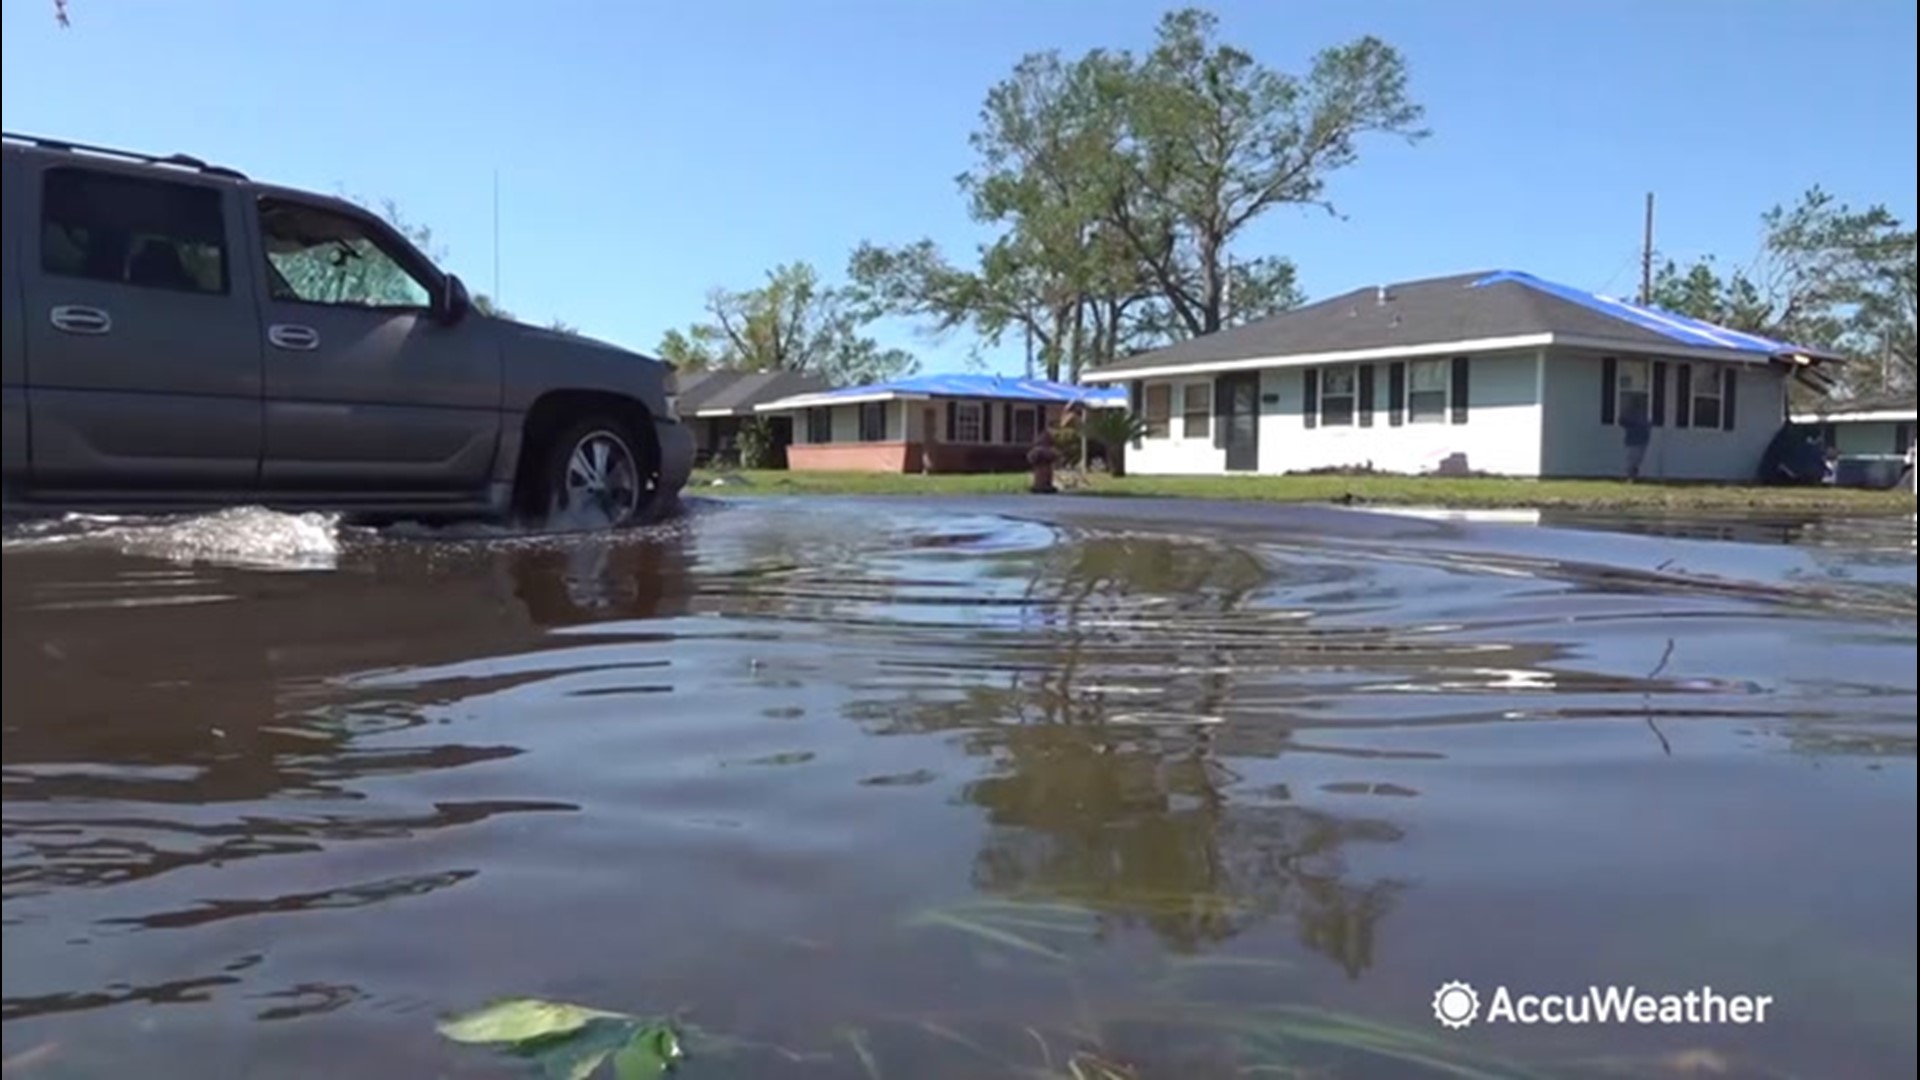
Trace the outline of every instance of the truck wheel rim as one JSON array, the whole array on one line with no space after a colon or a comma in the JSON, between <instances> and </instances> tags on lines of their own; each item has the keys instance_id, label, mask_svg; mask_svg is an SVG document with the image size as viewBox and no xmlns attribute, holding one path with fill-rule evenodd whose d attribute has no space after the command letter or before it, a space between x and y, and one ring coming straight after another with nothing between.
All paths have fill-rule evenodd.
<instances>
[{"instance_id":1,"label":"truck wheel rim","mask_svg":"<svg viewBox=\"0 0 1920 1080\"><path fill-rule=\"evenodd\" d=\"M595 431L579 441L567 459L564 483L568 507L596 505L614 521L625 520L638 508L641 486L636 462L626 443L611 432Z\"/></svg>"}]
</instances>

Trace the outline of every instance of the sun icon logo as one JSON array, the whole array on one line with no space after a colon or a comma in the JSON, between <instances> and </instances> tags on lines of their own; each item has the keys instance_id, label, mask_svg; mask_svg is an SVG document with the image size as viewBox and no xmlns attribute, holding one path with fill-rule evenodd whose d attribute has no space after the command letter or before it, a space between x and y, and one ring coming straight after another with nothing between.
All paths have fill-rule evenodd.
<instances>
[{"instance_id":1,"label":"sun icon logo","mask_svg":"<svg viewBox=\"0 0 1920 1080\"><path fill-rule=\"evenodd\" d=\"M1432 1006L1435 1017L1445 1027L1456 1030L1466 1028L1474 1022L1480 1009L1480 1003L1476 992L1470 984L1458 981L1450 981L1441 985L1434 994Z\"/></svg>"}]
</instances>

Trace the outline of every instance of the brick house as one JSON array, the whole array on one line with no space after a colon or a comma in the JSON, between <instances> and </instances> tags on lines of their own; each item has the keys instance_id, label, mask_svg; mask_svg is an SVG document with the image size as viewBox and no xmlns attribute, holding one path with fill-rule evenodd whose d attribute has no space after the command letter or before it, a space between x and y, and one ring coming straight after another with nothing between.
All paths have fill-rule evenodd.
<instances>
[{"instance_id":1,"label":"brick house","mask_svg":"<svg viewBox=\"0 0 1920 1080\"><path fill-rule=\"evenodd\" d=\"M1076 401L1092 407L1126 407L1126 391L983 374L923 375L887 383L796 395L755 406L758 414L792 418L793 441L787 448L788 467L792 470L955 473L1026 470L1026 454L1041 429L1059 421L1062 410Z\"/></svg>"}]
</instances>

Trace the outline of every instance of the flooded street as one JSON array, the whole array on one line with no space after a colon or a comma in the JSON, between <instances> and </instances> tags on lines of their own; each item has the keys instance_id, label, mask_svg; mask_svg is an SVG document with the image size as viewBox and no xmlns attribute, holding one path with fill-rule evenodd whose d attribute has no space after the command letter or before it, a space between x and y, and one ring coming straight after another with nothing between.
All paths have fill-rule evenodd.
<instances>
[{"instance_id":1,"label":"flooded street","mask_svg":"<svg viewBox=\"0 0 1920 1080\"><path fill-rule=\"evenodd\" d=\"M1916 574L1912 518L1877 524L1499 524L1353 510L1078 498L696 500L680 521L625 536L492 537L363 530L255 511L174 522L10 526L4 560L4 1050L13 1077L512 1077L527 1063L441 1037L435 1022L501 997L530 996L685 1022L733 1041L690 1042L686 1077L1071 1077L1076 1049L1158 1078L1232 1076L1658 1076L1664 1066L1725 1065L1725 1076L1885 1077L1916 1069ZM1452 980L1513 994L1584 993L1589 985L1772 996L1765 1024L1438 1024L1435 991Z\"/></svg>"}]
</instances>

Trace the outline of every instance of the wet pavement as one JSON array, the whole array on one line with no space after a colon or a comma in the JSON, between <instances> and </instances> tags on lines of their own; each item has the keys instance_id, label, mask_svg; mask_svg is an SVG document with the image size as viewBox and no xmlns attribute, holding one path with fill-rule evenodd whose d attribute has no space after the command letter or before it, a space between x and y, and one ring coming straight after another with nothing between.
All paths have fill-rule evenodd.
<instances>
[{"instance_id":1,"label":"wet pavement","mask_svg":"<svg viewBox=\"0 0 1920 1080\"><path fill-rule=\"evenodd\" d=\"M1081 498L698 500L673 524L622 536L344 530L328 520L246 511L167 523L88 520L9 526L4 557L4 1045L7 1077L512 1077L523 1063L441 1038L435 1021L502 996L533 996L688 1021L747 1042L685 1063L685 1076L1066 1076L1076 1048L1154 1078L1256 1075L1540 1075L1658 1075L1662 1066L1725 1066L1724 1076L1908 1076L1916 1064L1916 598L1913 518L1877 522L1552 519L1536 526L1364 510ZM1772 996L1765 1024L1439 1025L1434 992L1451 980L1521 993L1582 993L1590 985Z\"/></svg>"}]
</instances>

